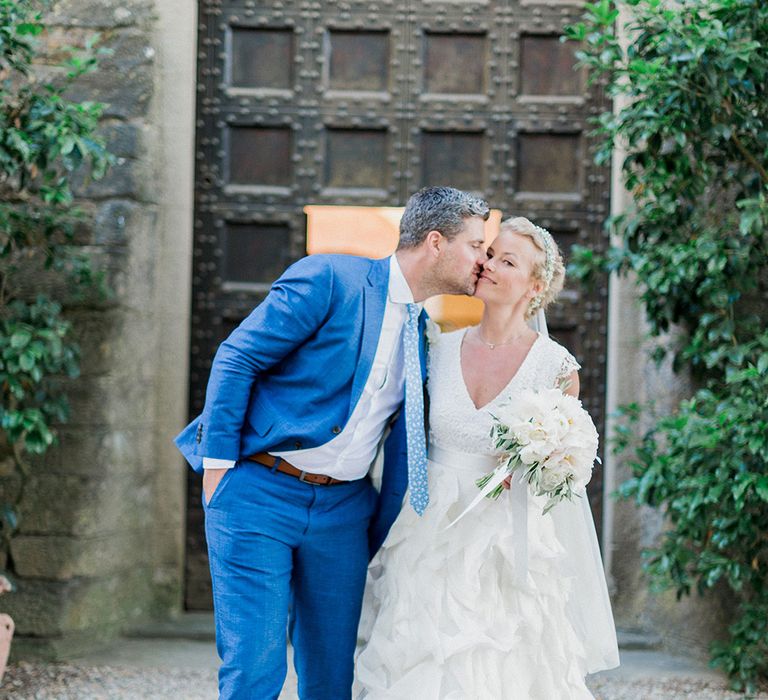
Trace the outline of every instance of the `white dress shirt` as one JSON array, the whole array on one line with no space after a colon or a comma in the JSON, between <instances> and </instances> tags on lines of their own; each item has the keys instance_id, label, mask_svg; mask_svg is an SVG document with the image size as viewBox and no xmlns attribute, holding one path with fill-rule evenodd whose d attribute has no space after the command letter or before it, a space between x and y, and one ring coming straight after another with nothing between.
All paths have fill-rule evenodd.
<instances>
[{"instance_id":1,"label":"white dress shirt","mask_svg":"<svg viewBox=\"0 0 768 700\"><path fill-rule=\"evenodd\" d=\"M320 473L342 480L354 480L364 477L374 459L387 422L404 398L404 377L402 333L407 314L406 303L413 303L413 296L396 258L391 255L388 292L379 340L371 369L360 398L343 430L330 441L318 447L282 452L269 452L310 473ZM231 468L236 462L205 457L203 461L203 468Z\"/></svg>"}]
</instances>

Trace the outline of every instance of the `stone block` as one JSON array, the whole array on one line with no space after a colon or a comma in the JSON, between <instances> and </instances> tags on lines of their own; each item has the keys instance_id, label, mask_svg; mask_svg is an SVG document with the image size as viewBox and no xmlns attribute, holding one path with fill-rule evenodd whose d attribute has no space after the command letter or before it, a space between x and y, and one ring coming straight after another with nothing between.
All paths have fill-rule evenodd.
<instances>
[{"instance_id":1,"label":"stone block","mask_svg":"<svg viewBox=\"0 0 768 700\"><path fill-rule=\"evenodd\" d=\"M111 55L102 59L97 70L82 77L67 90L67 97L79 101L89 100L105 103L104 116L127 119L146 115L154 87L154 74L152 67L155 51L150 42L148 33L134 29L125 29L105 35L103 45L112 51Z\"/></svg>"},{"instance_id":2,"label":"stone block","mask_svg":"<svg viewBox=\"0 0 768 700\"><path fill-rule=\"evenodd\" d=\"M157 283L156 276L157 254L157 241L150 237L142 237L135 231L131 232L132 241L130 254L121 267L110 279L115 294L125 308L145 316L154 310L156 303L156 295ZM145 218L149 227L150 219L154 222L154 213L144 209Z\"/></svg>"},{"instance_id":3,"label":"stone block","mask_svg":"<svg viewBox=\"0 0 768 700\"><path fill-rule=\"evenodd\" d=\"M151 482L146 477L141 480L119 476L108 476L97 482L82 476L35 474L29 478L19 510L19 535L59 535L96 536L106 533L142 529L148 521L148 511L151 507Z\"/></svg>"},{"instance_id":4,"label":"stone block","mask_svg":"<svg viewBox=\"0 0 768 700\"><path fill-rule=\"evenodd\" d=\"M113 309L106 311L76 310L67 314L67 318L73 324L73 334L80 348L80 378L76 381L82 381L82 378L107 374L114 366L114 352L115 344L114 339L119 337L123 315Z\"/></svg>"},{"instance_id":5,"label":"stone block","mask_svg":"<svg viewBox=\"0 0 768 700\"><path fill-rule=\"evenodd\" d=\"M126 88L126 83L141 75L152 76L155 51L151 43L151 33L145 29L135 28L128 28L103 33L100 47L108 49L109 53L100 59L97 73L119 75L121 79L119 88Z\"/></svg>"},{"instance_id":6,"label":"stone block","mask_svg":"<svg viewBox=\"0 0 768 700\"><path fill-rule=\"evenodd\" d=\"M115 378L124 377L134 381L152 381L156 378L158 358L155 346L157 330L153 317L128 313L121 310L108 313L83 310L69 315L75 325L78 340L81 350L81 377L76 381L81 384L94 378L108 374Z\"/></svg>"},{"instance_id":7,"label":"stone block","mask_svg":"<svg viewBox=\"0 0 768 700\"><path fill-rule=\"evenodd\" d=\"M14 458L10 454L0 457L0 478L5 478L14 476L16 473L16 464Z\"/></svg>"},{"instance_id":8,"label":"stone block","mask_svg":"<svg viewBox=\"0 0 768 700\"><path fill-rule=\"evenodd\" d=\"M0 477L0 503L14 503L19 495L22 484L20 475L15 471L6 476Z\"/></svg>"},{"instance_id":9,"label":"stone block","mask_svg":"<svg viewBox=\"0 0 768 700\"><path fill-rule=\"evenodd\" d=\"M76 205L81 214L80 218L74 223L74 236L73 241L76 245L87 246L91 245L94 241L94 235L93 231L97 208L95 203L87 201L79 200Z\"/></svg>"},{"instance_id":10,"label":"stone block","mask_svg":"<svg viewBox=\"0 0 768 700\"><path fill-rule=\"evenodd\" d=\"M67 536L37 536L19 535L12 540L11 547L15 573L21 578L41 578L61 581L81 577L94 578L108 576L127 567L150 565L150 556L145 544L151 533L145 529L135 531L122 531L117 533L82 538Z\"/></svg>"},{"instance_id":11,"label":"stone block","mask_svg":"<svg viewBox=\"0 0 768 700\"><path fill-rule=\"evenodd\" d=\"M27 581L15 592L3 597L3 610L14 618L16 629L16 637L24 634L37 635L60 635L63 631L63 608L68 595L75 590L76 584L39 581Z\"/></svg>"},{"instance_id":12,"label":"stone block","mask_svg":"<svg viewBox=\"0 0 768 700\"><path fill-rule=\"evenodd\" d=\"M58 637L86 632L96 638L113 633L130 622L145 617L151 598L150 572L146 569L139 567L118 572L108 577L89 579L82 578L63 582L36 580L20 580L17 592L4 596L3 609L15 619L17 636Z\"/></svg>"},{"instance_id":13,"label":"stone block","mask_svg":"<svg viewBox=\"0 0 768 700\"><path fill-rule=\"evenodd\" d=\"M36 458L33 462L33 472L38 475L47 474L51 476L85 477L102 479L118 475L127 478L137 479L143 474L154 469L152 442L146 439L147 430L142 428L117 428L89 426L76 427L65 425L58 428L59 443L51 448L44 456Z\"/></svg>"},{"instance_id":14,"label":"stone block","mask_svg":"<svg viewBox=\"0 0 768 700\"><path fill-rule=\"evenodd\" d=\"M143 155L142 150L142 144L141 129L137 124L118 121L111 121L102 125L100 129L101 135L104 139L108 150L117 157L135 159Z\"/></svg>"},{"instance_id":15,"label":"stone block","mask_svg":"<svg viewBox=\"0 0 768 700\"><path fill-rule=\"evenodd\" d=\"M154 401L151 380L142 379L130 374L85 378L71 383L68 389L70 408L69 425L89 427L104 426L119 426L123 428L151 426L154 418Z\"/></svg>"},{"instance_id":16,"label":"stone block","mask_svg":"<svg viewBox=\"0 0 768 700\"><path fill-rule=\"evenodd\" d=\"M74 238L74 243L83 246L98 246L110 250L124 248L129 241L130 233L126 230L132 226L132 218L135 213L140 210L140 206L128 199L104 200L85 200L81 198L77 201L77 205L82 215L75 225ZM113 204L120 205L113 208Z\"/></svg>"},{"instance_id":17,"label":"stone block","mask_svg":"<svg viewBox=\"0 0 768 700\"><path fill-rule=\"evenodd\" d=\"M49 66L61 66L71 57L72 49L83 48L91 37L97 32L93 29L80 29L73 27L57 26L52 24L48 24L45 31L40 37L39 51L35 63L43 63Z\"/></svg>"},{"instance_id":18,"label":"stone block","mask_svg":"<svg viewBox=\"0 0 768 700\"><path fill-rule=\"evenodd\" d=\"M139 198L141 188L136 171L137 167L136 161L120 158L106 173L101 179L94 179L85 171L78 171L72 177L72 190L76 197L94 199L104 199L109 197L120 198Z\"/></svg>"},{"instance_id":19,"label":"stone block","mask_svg":"<svg viewBox=\"0 0 768 700\"><path fill-rule=\"evenodd\" d=\"M76 308L104 309L114 307L117 302L114 295L105 294L103 290L97 287L75 291L67 277L54 269L45 269L43 257L31 255L19 261L14 279L15 288L14 293L18 298L31 300L42 294L58 301L67 309ZM104 271L107 284L112 270L121 265L126 267L124 248L114 247L110 249L83 244L78 247L78 253L88 257L93 271ZM85 228L77 234L82 238L85 234Z\"/></svg>"},{"instance_id":20,"label":"stone block","mask_svg":"<svg viewBox=\"0 0 768 700\"><path fill-rule=\"evenodd\" d=\"M108 117L128 118L146 116L153 91L153 81L151 75L143 72L135 72L127 83L118 83L119 76L114 74L106 76L102 74L92 77L86 76L67 92L67 98L80 101L90 99L105 104L103 114Z\"/></svg>"},{"instance_id":21,"label":"stone block","mask_svg":"<svg viewBox=\"0 0 768 700\"><path fill-rule=\"evenodd\" d=\"M53 4L47 19L50 24L71 27L108 28L133 26L154 18L153 12L154 0L62 0Z\"/></svg>"},{"instance_id":22,"label":"stone block","mask_svg":"<svg viewBox=\"0 0 768 700\"><path fill-rule=\"evenodd\" d=\"M121 625L117 624L106 624L97 628L66 633L58 636L48 636L44 637L15 635L11 649L10 661L14 663L24 660L36 660L52 662L78 658L104 646L120 635Z\"/></svg>"},{"instance_id":23,"label":"stone block","mask_svg":"<svg viewBox=\"0 0 768 700\"><path fill-rule=\"evenodd\" d=\"M183 582L182 571L176 566L159 567L155 566L153 570L152 583L152 596L149 602L148 615L152 620L165 619L183 609Z\"/></svg>"}]
</instances>

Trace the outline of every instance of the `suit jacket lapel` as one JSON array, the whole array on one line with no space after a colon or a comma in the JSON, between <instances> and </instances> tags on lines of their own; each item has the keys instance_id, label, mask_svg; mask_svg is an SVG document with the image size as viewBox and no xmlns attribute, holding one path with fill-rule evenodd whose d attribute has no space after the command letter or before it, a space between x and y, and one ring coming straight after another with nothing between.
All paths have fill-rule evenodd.
<instances>
[{"instance_id":1,"label":"suit jacket lapel","mask_svg":"<svg viewBox=\"0 0 768 700\"><path fill-rule=\"evenodd\" d=\"M426 330L426 324L428 317L427 311L423 309L419 317L419 338L420 358L422 377L425 382L427 377L428 352L429 348Z\"/></svg>"},{"instance_id":2,"label":"suit jacket lapel","mask_svg":"<svg viewBox=\"0 0 768 700\"><path fill-rule=\"evenodd\" d=\"M426 329L426 324L428 317L426 310L422 310L419 319L419 338L420 358L423 386L424 410L424 420L425 434L429 436L429 426L430 398L427 390L428 368L428 360L429 344Z\"/></svg>"},{"instance_id":3,"label":"suit jacket lapel","mask_svg":"<svg viewBox=\"0 0 768 700\"><path fill-rule=\"evenodd\" d=\"M360 354L352 385L351 397L348 418L357 404L370 372L380 337L388 290L389 276L389 258L372 261L371 268L363 289L363 300L362 335Z\"/></svg>"}]
</instances>

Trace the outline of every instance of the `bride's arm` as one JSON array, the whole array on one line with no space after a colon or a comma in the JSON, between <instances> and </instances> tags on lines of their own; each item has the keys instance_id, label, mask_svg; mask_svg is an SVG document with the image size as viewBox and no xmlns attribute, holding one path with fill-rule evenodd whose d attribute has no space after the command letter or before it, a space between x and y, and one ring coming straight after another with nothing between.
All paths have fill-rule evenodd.
<instances>
[{"instance_id":1,"label":"bride's arm","mask_svg":"<svg viewBox=\"0 0 768 700\"><path fill-rule=\"evenodd\" d=\"M578 399L580 387L578 372L574 370L570 375L562 378L568 386L562 390L564 393L572 396Z\"/></svg>"}]
</instances>

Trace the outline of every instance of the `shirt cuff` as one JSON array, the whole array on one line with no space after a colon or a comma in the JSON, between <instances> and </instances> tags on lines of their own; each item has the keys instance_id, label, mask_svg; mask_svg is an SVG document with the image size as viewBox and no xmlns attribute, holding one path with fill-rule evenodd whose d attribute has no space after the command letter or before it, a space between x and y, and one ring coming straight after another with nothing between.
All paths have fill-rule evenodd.
<instances>
[{"instance_id":1,"label":"shirt cuff","mask_svg":"<svg viewBox=\"0 0 768 700\"><path fill-rule=\"evenodd\" d=\"M236 461L224 459L221 459L205 457L203 459L203 469L228 469L232 468L236 465Z\"/></svg>"}]
</instances>

